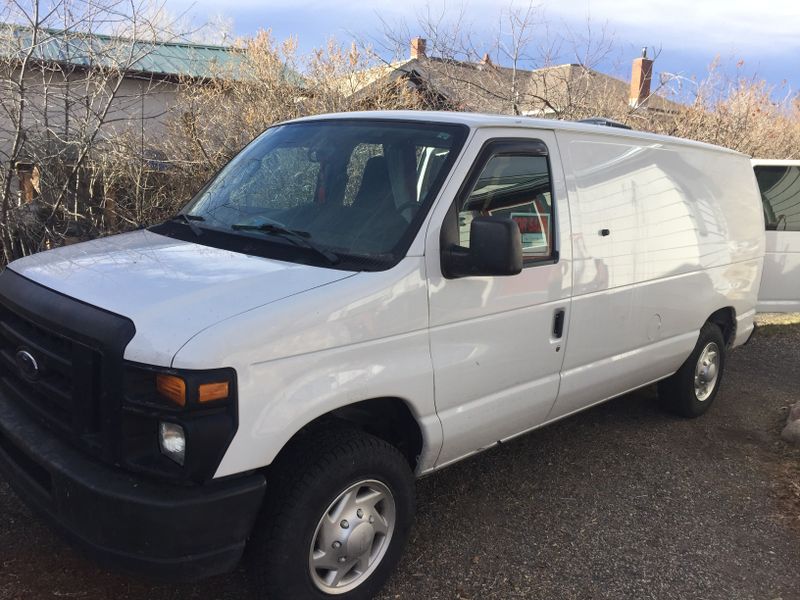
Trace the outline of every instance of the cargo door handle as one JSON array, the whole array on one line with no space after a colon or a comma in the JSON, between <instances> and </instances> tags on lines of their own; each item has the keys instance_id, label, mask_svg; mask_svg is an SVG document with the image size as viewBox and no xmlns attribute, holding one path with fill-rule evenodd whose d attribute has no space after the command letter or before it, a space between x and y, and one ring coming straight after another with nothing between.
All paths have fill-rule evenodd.
<instances>
[{"instance_id":1,"label":"cargo door handle","mask_svg":"<svg viewBox=\"0 0 800 600\"><path fill-rule=\"evenodd\" d=\"M553 328L553 337L557 339L561 338L563 334L564 323L565 311L564 309L559 309L554 313Z\"/></svg>"}]
</instances>

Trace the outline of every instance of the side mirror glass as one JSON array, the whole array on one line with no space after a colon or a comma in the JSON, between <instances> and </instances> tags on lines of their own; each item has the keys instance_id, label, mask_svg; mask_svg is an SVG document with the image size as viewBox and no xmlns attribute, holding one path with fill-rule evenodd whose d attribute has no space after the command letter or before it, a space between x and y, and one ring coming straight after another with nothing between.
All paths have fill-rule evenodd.
<instances>
[{"instance_id":1,"label":"side mirror glass","mask_svg":"<svg viewBox=\"0 0 800 600\"><path fill-rule=\"evenodd\" d=\"M507 217L480 217L473 219L470 228L470 247L452 246L442 251L442 267L444 275L449 278L472 276L506 276L515 275L521 272L523 262L521 236L517 223Z\"/></svg>"}]
</instances>

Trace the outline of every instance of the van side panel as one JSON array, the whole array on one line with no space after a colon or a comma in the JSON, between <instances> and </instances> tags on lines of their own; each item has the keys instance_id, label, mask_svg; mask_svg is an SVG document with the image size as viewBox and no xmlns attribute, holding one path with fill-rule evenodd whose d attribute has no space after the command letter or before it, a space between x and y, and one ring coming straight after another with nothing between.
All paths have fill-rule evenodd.
<instances>
[{"instance_id":1,"label":"van side panel","mask_svg":"<svg viewBox=\"0 0 800 600\"><path fill-rule=\"evenodd\" d=\"M766 253L757 309L760 312L800 312L800 160L752 160L759 183L767 223L766 238Z\"/></svg>"},{"instance_id":2,"label":"van side panel","mask_svg":"<svg viewBox=\"0 0 800 600\"><path fill-rule=\"evenodd\" d=\"M199 333L178 352L172 365L177 368L207 368L210 364L231 366L238 372L239 428L214 477L219 477L267 466L296 432L314 419L340 407L371 398L392 397L405 401L422 430L423 446L417 470L430 470L440 452L443 432L434 406L433 379L428 330L427 281L423 257L408 256L390 271L366 272L231 318Z\"/></svg>"},{"instance_id":3,"label":"van side panel","mask_svg":"<svg viewBox=\"0 0 800 600\"><path fill-rule=\"evenodd\" d=\"M733 306L739 321L736 341L741 342L751 328L763 257L763 219L754 180L747 157L728 152L643 140L561 131L557 134L565 166L573 234L573 306L559 398L550 417L554 418L670 375L681 365L694 347L700 327L714 311Z\"/></svg>"},{"instance_id":4,"label":"van side panel","mask_svg":"<svg viewBox=\"0 0 800 600\"><path fill-rule=\"evenodd\" d=\"M800 312L800 231L766 231L766 238L767 247L758 306L758 312Z\"/></svg>"}]
</instances>

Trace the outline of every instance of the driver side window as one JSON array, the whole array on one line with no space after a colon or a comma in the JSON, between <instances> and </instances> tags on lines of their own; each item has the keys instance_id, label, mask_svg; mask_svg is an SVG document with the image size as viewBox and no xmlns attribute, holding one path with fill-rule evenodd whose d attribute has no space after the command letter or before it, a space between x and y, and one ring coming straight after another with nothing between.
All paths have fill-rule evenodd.
<instances>
[{"instance_id":1,"label":"driver side window","mask_svg":"<svg viewBox=\"0 0 800 600\"><path fill-rule=\"evenodd\" d=\"M458 214L459 234L459 246L469 247L471 222L474 218L484 216L499 216L511 218L519 227L521 235L524 266L530 265L553 257L553 233L554 229L551 182L547 157L536 155L495 155L487 161Z\"/></svg>"}]
</instances>

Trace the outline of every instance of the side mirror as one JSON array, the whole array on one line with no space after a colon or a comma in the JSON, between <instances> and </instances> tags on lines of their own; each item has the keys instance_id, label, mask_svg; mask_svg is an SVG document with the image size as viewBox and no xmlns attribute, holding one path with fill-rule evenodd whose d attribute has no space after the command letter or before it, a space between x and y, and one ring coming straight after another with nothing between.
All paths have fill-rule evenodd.
<instances>
[{"instance_id":1,"label":"side mirror","mask_svg":"<svg viewBox=\"0 0 800 600\"><path fill-rule=\"evenodd\" d=\"M504 217L478 217L471 222L470 233L470 247L453 246L442 250L441 261L443 273L447 278L456 278L470 276L506 276L515 275L521 272L523 263L521 237L518 225L512 219Z\"/></svg>"}]
</instances>

